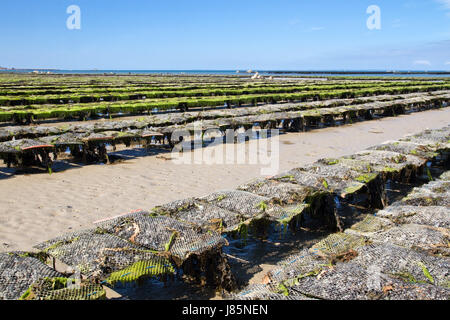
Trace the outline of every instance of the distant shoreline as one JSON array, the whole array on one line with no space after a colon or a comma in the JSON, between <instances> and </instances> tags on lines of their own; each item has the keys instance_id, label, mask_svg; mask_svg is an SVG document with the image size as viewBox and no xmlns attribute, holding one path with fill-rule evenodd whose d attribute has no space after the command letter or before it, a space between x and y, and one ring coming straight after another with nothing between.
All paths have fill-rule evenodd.
<instances>
[{"instance_id":1,"label":"distant shoreline","mask_svg":"<svg viewBox=\"0 0 450 320\"><path fill-rule=\"evenodd\" d=\"M450 75L450 71L437 70L431 71L416 70L408 71L404 70L394 71L371 70L373 71L365 70L349 70L345 71L335 70L256 70L249 72L245 70L204 70L200 69L184 70L120 70L82 69L77 70L61 69L32 68L0 68L0 71L5 72L31 72L35 71L44 72L51 71L49 72L68 73L151 73L206 73L210 73L214 74L219 73L254 73L256 72L270 74L349 74L349 75L353 74L357 75L366 74L411 74Z\"/></svg>"},{"instance_id":2,"label":"distant shoreline","mask_svg":"<svg viewBox=\"0 0 450 320\"><path fill-rule=\"evenodd\" d=\"M55 75L104 76L174 76L216 76L249 77L257 72L262 76L271 76L302 77L308 78L313 77L346 77L383 78L387 77L410 78L446 78L450 77L450 71L372 71L356 70L344 71L332 70L328 71L324 70L320 71L270 70L255 70L251 71L241 70L98 70L94 69L90 70L74 70L52 69L40 69L0 69L0 74L16 74Z\"/></svg>"},{"instance_id":3,"label":"distant shoreline","mask_svg":"<svg viewBox=\"0 0 450 320\"><path fill-rule=\"evenodd\" d=\"M347 74L351 75L353 74L357 75L364 74L385 74L394 75L399 74L403 75L418 74L441 75L450 75L450 71L262 71L266 73L277 74L292 74L290 73L299 74Z\"/></svg>"}]
</instances>

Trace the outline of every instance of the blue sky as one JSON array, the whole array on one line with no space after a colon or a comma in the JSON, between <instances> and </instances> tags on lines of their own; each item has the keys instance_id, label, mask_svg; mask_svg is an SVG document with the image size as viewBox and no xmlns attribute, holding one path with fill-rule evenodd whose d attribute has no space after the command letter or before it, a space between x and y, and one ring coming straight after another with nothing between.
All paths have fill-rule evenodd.
<instances>
[{"instance_id":1,"label":"blue sky","mask_svg":"<svg viewBox=\"0 0 450 320\"><path fill-rule=\"evenodd\" d=\"M149 0L108 1L104 0L1 0L0 5L0 31L1 35L0 66L22 68L103 69L144 70L185 69L322 70L327 69L344 70L357 69L390 70L450 70L450 0L251 0L167 0L163 1ZM81 8L81 30L70 30L66 27L67 7L74 4ZM370 15L365 12L369 5L378 5L381 10L381 30L369 30L365 24Z\"/></svg>"}]
</instances>

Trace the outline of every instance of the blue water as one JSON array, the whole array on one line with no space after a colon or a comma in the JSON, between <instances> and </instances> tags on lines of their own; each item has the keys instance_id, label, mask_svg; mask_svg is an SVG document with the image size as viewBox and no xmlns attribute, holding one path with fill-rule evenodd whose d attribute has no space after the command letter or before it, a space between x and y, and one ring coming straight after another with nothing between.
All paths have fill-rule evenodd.
<instances>
[{"instance_id":1,"label":"blue water","mask_svg":"<svg viewBox=\"0 0 450 320\"><path fill-rule=\"evenodd\" d=\"M325 71L285 71L257 71L262 75L283 76L311 76L318 77L341 76L368 77L443 77L450 78L450 72L444 73L446 71L398 71L395 73L384 71L373 71L363 70L345 71L339 70L337 71L331 70ZM245 71L247 70L239 70L239 73L235 70L65 70L43 69L19 69L15 70L0 70L0 72L29 73L35 70L37 70L44 73L49 72L56 74L112 74L125 75L130 74L134 75L139 74L155 74L178 75L186 74L187 75L251 75ZM349 72L357 72L353 73L349 74Z\"/></svg>"}]
</instances>

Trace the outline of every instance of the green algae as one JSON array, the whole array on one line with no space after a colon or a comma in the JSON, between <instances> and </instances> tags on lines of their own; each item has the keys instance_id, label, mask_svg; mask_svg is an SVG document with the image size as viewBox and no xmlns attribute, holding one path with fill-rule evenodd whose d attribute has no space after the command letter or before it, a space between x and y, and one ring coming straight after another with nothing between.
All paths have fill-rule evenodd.
<instances>
[{"instance_id":1,"label":"green algae","mask_svg":"<svg viewBox=\"0 0 450 320\"><path fill-rule=\"evenodd\" d=\"M161 261L147 260L139 261L128 267L111 273L109 277L105 281L110 284L114 285L119 282L126 283L130 282L134 282L144 277L155 277L167 274L173 274L175 271L174 267L167 261L159 262Z\"/></svg>"},{"instance_id":2,"label":"green algae","mask_svg":"<svg viewBox=\"0 0 450 320\"><path fill-rule=\"evenodd\" d=\"M175 230L171 235L169 241L164 245L166 253L168 251L169 251L173 244L178 234L177 230L176 232Z\"/></svg>"},{"instance_id":3,"label":"green algae","mask_svg":"<svg viewBox=\"0 0 450 320\"><path fill-rule=\"evenodd\" d=\"M45 251L43 252L47 253L51 251L53 255L57 256L57 251L54 250L58 248L59 247L76 241L80 238L78 237L74 237L74 238L67 240L58 241L43 250Z\"/></svg>"},{"instance_id":4,"label":"green algae","mask_svg":"<svg viewBox=\"0 0 450 320\"><path fill-rule=\"evenodd\" d=\"M434 180L428 167L426 170L426 171L429 181L433 181Z\"/></svg>"},{"instance_id":5,"label":"green algae","mask_svg":"<svg viewBox=\"0 0 450 320\"><path fill-rule=\"evenodd\" d=\"M243 240L244 244L246 244L249 234L249 225L248 227L247 223L244 222L240 224L239 225L237 231L237 232L240 236L241 240Z\"/></svg>"},{"instance_id":6,"label":"green algae","mask_svg":"<svg viewBox=\"0 0 450 320\"><path fill-rule=\"evenodd\" d=\"M326 161L327 165L334 165L339 163L339 160L337 159L331 159Z\"/></svg>"},{"instance_id":7,"label":"green algae","mask_svg":"<svg viewBox=\"0 0 450 320\"><path fill-rule=\"evenodd\" d=\"M289 296L289 291L287 287L282 283L279 283L278 288L278 293L280 293L286 296Z\"/></svg>"},{"instance_id":8,"label":"green algae","mask_svg":"<svg viewBox=\"0 0 450 320\"><path fill-rule=\"evenodd\" d=\"M423 273L428 280L429 280L431 284L434 284L434 279L430 273L428 269L425 265L425 264L419 261L417 264L422 268Z\"/></svg>"},{"instance_id":9,"label":"green algae","mask_svg":"<svg viewBox=\"0 0 450 320\"><path fill-rule=\"evenodd\" d=\"M300 280L307 277L318 276L323 269L322 266L311 271L304 273L292 278L287 279L279 283L277 289L279 290L276 292L283 294L286 296L290 295L289 294L289 290L288 288L296 285L299 284Z\"/></svg>"},{"instance_id":10,"label":"green algae","mask_svg":"<svg viewBox=\"0 0 450 320\"><path fill-rule=\"evenodd\" d=\"M358 182L367 183L368 183L373 180L376 179L378 175L375 173L367 173L369 174L364 174L359 176L354 180L357 180Z\"/></svg>"},{"instance_id":11,"label":"green algae","mask_svg":"<svg viewBox=\"0 0 450 320\"><path fill-rule=\"evenodd\" d=\"M398 164L407 161L407 160L406 156L402 155L403 154L398 154L400 155L395 156L390 159L391 161Z\"/></svg>"},{"instance_id":12,"label":"green algae","mask_svg":"<svg viewBox=\"0 0 450 320\"><path fill-rule=\"evenodd\" d=\"M219 202L225 199L226 197L226 195L221 195L219 196L218 196L216 200Z\"/></svg>"},{"instance_id":13,"label":"green algae","mask_svg":"<svg viewBox=\"0 0 450 320\"><path fill-rule=\"evenodd\" d=\"M264 201L262 201L256 205L256 208L260 210L262 212L266 212L266 211L268 208L268 206L266 202Z\"/></svg>"},{"instance_id":14,"label":"green algae","mask_svg":"<svg viewBox=\"0 0 450 320\"><path fill-rule=\"evenodd\" d=\"M392 276L399 278L404 281L407 282L412 283L416 283L418 282L412 274L406 271L400 271L402 272L392 273Z\"/></svg>"},{"instance_id":15,"label":"green algae","mask_svg":"<svg viewBox=\"0 0 450 320\"><path fill-rule=\"evenodd\" d=\"M395 173L399 171L398 169L391 167L384 167L382 171L385 172L391 173Z\"/></svg>"},{"instance_id":16,"label":"green algae","mask_svg":"<svg viewBox=\"0 0 450 320\"><path fill-rule=\"evenodd\" d=\"M350 186L346 188L345 187L344 193L347 194L352 194L357 192L361 190L364 186L363 184L357 184L355 185Z\"/></svg>"},{"instance_id":17,"label":"green algae","mask_svg":"<svg viewBox=\"0 0 450 320\"><path fill-rule=\"evenodd\" d=\"M62 277L56 277L54 278L44 278L43 280L49 289L53 290L57 290L66 288L68 280L71 280L72 284L75 279L71 279ZM33 289L35 285L36 284L32 284L22 295L19 299L20 300L32 300L34 297Z\"/></svg>"},{"instance_id":18,"label":"green algae","mask_svg":"<svg viewBox=\"0 0 450 320\"><path fill-rule=\"evenodd\" d=\"M33 300L37 299L42 300L97 300L106 298L106 293L102 286L97 284L83 282L76 286L76 280L71 278L56 277L54 278L45 278L34 283L23 293L19 300Z\"/></svg>"},{"instance_id":19,"label":"green algae","mask_svg":"<svg viewBox=\"0 0 450 320\"><path fill-rule=\"evenodd\" d=\"M281 177L280 176L279 180L288 179L290 181L295 181L294 175L286 175Z\"/></svg>"},{"instance_id":20,"label":"green algae","mask_svg":"<svg viewBox=\"0 0 450 320\"><path fill-rule=\"evenodd\" d=\"M43 263L45 264L49 256L46 252L41 251L39 252L27 252L19 253L18 256L23 257L28 257L35 258L39 260ZM11 254L13 254L12 252Z\"/></svg>"},{"instance_id":21,"label":"green algae","mask_svg":"<svg viewBox=\"0 0 450 320\"><path fill-rule=\"evenodd\" d=\"M306 209L310 207L310 205L308 204L302 204L295 207L296 208L291 208L287 209L285 215L284 213L283 217L277 220L278 222L279 223L285 226L286 226L293 220L291 219L297 218L302 215L305 210Z\"/></svg>"}]
</instances>

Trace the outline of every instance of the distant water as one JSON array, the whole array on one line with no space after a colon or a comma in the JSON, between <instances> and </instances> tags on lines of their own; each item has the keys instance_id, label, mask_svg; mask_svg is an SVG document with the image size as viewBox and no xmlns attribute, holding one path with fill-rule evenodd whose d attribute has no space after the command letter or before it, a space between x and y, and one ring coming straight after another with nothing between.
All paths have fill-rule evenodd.
<instances>
[{"instance_id":1,"label":"distant water","mask_svg":"<svg viewBox=\"0 0 450 320\"><path fill-rule=\"evenodd\" d=\"M258 71L260 75L287 76L313 76L318 77L341 76L368 77L450 77L450 71L393 71L370 71L366 70L342 71L334 71L330 70L326 71L272 71ZM18 69L14 70L0 70L0 72L29 73L36 70L45 73L50 72L56 74L112 74L125 75L129 74L133 75L140 74L145 74L188 75L250 75L244 70L239 70L239 73L235 70L65 70L43 69Z\"/></svg>"}]
</instances>

